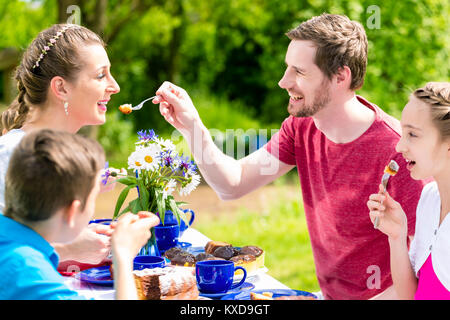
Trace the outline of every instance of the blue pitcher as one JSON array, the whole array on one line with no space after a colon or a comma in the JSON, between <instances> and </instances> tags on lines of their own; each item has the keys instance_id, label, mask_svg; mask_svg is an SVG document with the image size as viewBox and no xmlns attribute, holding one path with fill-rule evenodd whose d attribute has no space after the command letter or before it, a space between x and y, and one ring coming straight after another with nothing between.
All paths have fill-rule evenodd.
<instances>
[{"instance_id":1,"label":"blue pitcher","mask_svg":"<svg viewBox=\"0 0 450 320\"><path fill-rule=\"evenodd\" d=\"M180 237L184 232L184 231L190 227L194 221L195 217L195 214L193 210L189 209L182 209L185 214L189 212L191 215L190 219L188 224L187 225L183 219L180 220ZM177 224L177 220L175 216L172 211L168 210L166 210L164 218L164 224ZM159 217L159 212L158 215Z\"/></svg>"}]
</instances>

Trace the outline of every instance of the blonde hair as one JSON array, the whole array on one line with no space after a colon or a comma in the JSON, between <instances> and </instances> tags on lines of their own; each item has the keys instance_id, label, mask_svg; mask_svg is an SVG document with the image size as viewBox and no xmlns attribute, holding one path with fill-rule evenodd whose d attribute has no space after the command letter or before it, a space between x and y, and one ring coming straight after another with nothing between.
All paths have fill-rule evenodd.
<instances>
[{"instance_id":1,"label":"blonde hair","mask_svg":"<svg viewBox=\"0 0 450 320\"><path fill-rule=\"evenodd\" d=\"M425 103L430 107L431 117L433 122L438 129L441 135L441 139L450 139L450 82L428 82L425 86L414 91L413 96Z\"/></svg>"},{"instance_id":2,"label":"blonde hair","mask_svg":"<svg viewBox=\"0 0 450 320\"><path fill-rule=\"evenodd\" d=\"M368 40L364 28L360 23L350 20L347 16L324 13L300 24L300 25L286 34L290 40L308 40L313 42L317 49L315 59L315 63L329 79L338 72L341 67L348 66L352 74L350 89L355 90L359 89L363 86L367 63L368 47Z\"/></svg>"}]
</instances>

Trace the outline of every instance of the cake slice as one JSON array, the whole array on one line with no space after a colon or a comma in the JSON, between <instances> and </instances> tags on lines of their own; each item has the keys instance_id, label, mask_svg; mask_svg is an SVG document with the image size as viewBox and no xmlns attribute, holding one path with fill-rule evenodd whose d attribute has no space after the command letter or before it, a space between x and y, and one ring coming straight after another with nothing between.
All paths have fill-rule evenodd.
<instances>
[{"instance_id":1,"label":"cake slice","mask_svg":"<svg viewBox=\"0 0 450 320\"><path fill-rule=\"evenodd\" d=\"M168 267L164 268L159 268L136 270L133 273L136 285L139 300L195 300L198 298L199 292L197 288L196 279L191 269L179 267Z\"/></svg>"},{"instance_id":2,"label":"cake slice","mask_svg":"<svg viewBox=\"0 0 450 320\"><path fill-rule=\"evenodd\" d=\"M220 241L210 241L206 244L205 248L205 252L209 254L214 254L214 253L217 248L224 247L232 247L232 245L228 243Z\"/></svg>"}]
</instances>

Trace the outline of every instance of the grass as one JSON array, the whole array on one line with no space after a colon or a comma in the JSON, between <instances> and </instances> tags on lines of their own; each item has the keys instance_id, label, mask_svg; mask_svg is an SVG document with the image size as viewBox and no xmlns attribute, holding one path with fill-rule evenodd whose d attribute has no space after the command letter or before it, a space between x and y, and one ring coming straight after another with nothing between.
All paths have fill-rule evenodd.
<instances>
[{"instance_id":1,"label":"grass","mask_svg":"<svg viewBox=\"0 0 450 320\"><path fill-rule=\"evenodd\" d=\"M309 291L319 291L319 286L316 279L314 263L303 208L299 200L289 199L281 194L271 195L275 200L262 212L254 212L242 207L236 214L219 216L209 215L209 219L196 221L196 229L207 235L214 240L229 242L236 246L251 245L256 245L265 250L265 265L269 270L269 274L293 289Z\"/></svg>"}]
</instances>

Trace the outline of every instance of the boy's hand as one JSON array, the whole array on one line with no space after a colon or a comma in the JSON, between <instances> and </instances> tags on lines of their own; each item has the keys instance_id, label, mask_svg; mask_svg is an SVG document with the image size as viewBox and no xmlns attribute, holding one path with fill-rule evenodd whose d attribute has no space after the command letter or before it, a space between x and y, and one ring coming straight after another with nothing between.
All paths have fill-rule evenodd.
<instances>
[{"instance_id":1,"label":"boy's hand","mask_svg":"<svg viewBox=\"0 0 450 320\"><path fill-rule=\"evenodd\" d=\"M379 193L370 195L367 205L370 211L369 215L373 224L377 216L379 219L379 224L378 229L387 235L391 240L406 239L407 233L407 218L400 204L393 199L388 193L384 191L384 187L380 183L379 189Z\"/></svg>"},{"instance_id":2,"label":"boy's hand","mask_svg":"<svg viewBox=\"0 0 450 320\"><path fill-rule=\"evenodd\" d=\"M111 244L113 253L113 257L117 258L132 259L137 255L139 251L147 242L151 235L150 229L160 223L159 217L149 212L140 211L137 215L131 213L127 213L120 217L117 223L112 224L111 226L114 230L111 239Z\"/></svg>"}]
</instances>

